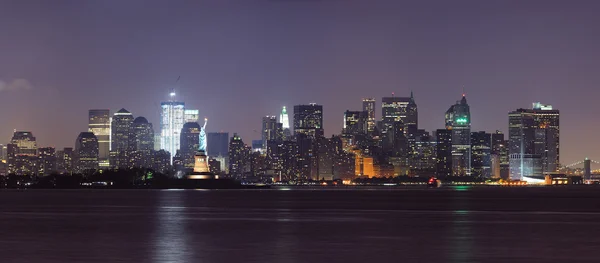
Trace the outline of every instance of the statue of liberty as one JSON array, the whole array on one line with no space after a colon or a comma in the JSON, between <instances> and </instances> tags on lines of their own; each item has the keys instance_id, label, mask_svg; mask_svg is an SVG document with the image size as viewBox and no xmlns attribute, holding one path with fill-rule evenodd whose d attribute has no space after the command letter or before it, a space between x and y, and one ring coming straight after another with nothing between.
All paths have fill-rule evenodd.
<instances>
[{"instance_id":1,"label":"statue of liberty","mask_svg":"<svg viewBox=\"0 0 600 263\"><path fill-rule=\"evenodd\" d=\"M204 121L205 121L203 127L202 125L200 133L199 138L200 136L199 143L199 151L203 151L207 156L207 140L205 128L207 123L207 118L205 118Z\"/></svg>"}]
</instances>

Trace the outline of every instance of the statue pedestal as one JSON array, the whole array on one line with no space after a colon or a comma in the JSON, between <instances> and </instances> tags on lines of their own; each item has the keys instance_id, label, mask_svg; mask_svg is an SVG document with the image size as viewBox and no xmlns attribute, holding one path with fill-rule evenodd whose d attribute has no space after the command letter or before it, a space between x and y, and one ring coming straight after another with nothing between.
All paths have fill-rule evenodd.
<instances>
[{"instance_id":1,"label":"statue pedestal","mask_svg":"<svg viewBox=\"0 0 600 263\"><path fill-rule=\"evenodd\" d=\"M195 159L195 163L194 168L192 173L187 176L188 179L218 179L218 177L211 173L208 164L208 158L205 153L204 151L198 151L194 157Z\"/></svg>"}]
</instances>

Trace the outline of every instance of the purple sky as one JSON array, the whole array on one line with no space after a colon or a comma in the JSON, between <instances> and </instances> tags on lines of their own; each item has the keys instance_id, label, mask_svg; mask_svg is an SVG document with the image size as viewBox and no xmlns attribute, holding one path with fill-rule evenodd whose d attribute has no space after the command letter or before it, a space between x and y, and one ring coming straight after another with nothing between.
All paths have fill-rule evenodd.
<instances>
[{"instance_id":1,"label":"purple sky","mask_svg":"<svg viewBox=\"0 0 600 263\"><path fill-rule=\"evenodd\" d=\"M443 114L460 96L464 84L472 113L473 130L507 130L507 112L520 107L530 107L533 101L550 104L561 110L561 162L568 163L587 157L600 160L598 133L600 110L600 15L600 3L594 0L558 1L539 0L517 1L353 1L349 0L195 1L151 1L113 0L91 1L5 0L0 3L0 143L8 143L13 129L33 131L41 146L72 147L78 133L87 129L87 110L91 108L110 108L113 112L124 106L136 116L146 116L158 132L159 101L166 99L177 77L181 76L178 92L189 108L198 108L209 120L208 131L239 132L246 142L261 137L252 130L259 129L262 116L278 114L282 106L315 102L324 105L326 134L338 133L341 128L343 111L360 109L362 97L377 97L379 119L381 98L394 92L399 96L408 96L413 89L419 109L420 128L431 130L443 127Z\"/></svg>"}]
</instances>

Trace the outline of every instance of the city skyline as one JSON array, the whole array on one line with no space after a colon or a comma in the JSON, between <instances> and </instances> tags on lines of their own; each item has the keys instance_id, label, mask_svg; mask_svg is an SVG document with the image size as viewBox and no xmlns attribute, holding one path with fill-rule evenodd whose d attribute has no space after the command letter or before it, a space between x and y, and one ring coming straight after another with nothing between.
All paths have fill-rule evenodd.
<instances>
[{"instance_id":1,"label":"city skyline","mask_svg":"<svg viewBox=\"0 0 600 263\"><path fill-rule=\"evenodd\" d=\"M175 4L170 7L181 11L181 17L191 17L194 9L202 13L187 26L179 26L184 20L169 20L159 12L167 3L150 4L137 15L138 23L125 24L139 5L132 2L119 4L121 8L109 14L88 11L105 8L103 3L37 3L45 8L30 10L33 2L12 2L0 11L0 29L12 38L0 45L0 53L6 63L0 65L1 145L9 142L14 129L34 132L39 146L74 147L74 140L80 132L87 131L87 110L92 109L111 109L111 114L123 107L154 124L158 134L160 102L167 100L168 91L174 87L190 108L199 109L199 115L212 120L207 130L237 133L248 143L261 137L252 130L259 130L261 117L268 115L278 115L282 106L292 107L313 102L323 105L325 136L341 132L343 112L360 110L362 98L376 98L377 120L381 119L381 98L394 94L407 97L413 90L419 109L419 127L429 131L443 128L445 110L461 93L464 86L471 107L472 131L508 131L508 112L541 101L561 110L561 162L566 164L583 158L600 159L599 146L592 138L597 127L592 121L600 112L594 108L582 110L583 105L592 105L600 92L596 87L600 79L595 73L600 65L595 49L600 41L595 33L598 23L593 11L596 4L518 3L492 3L478 5L473 2L440 3L433 7L422 4L402 4L384 1L379 5L364 3L342 6L333 2L239 4ZM314 21L306 22L297 9L314 16ZM520 10L536 10L536 21L529 19L531 14ZM51 26L55 34L48 34L45 26ZM140 32L136 37L128 38L129 32ZM362 20L351 15L361 11ZM155 34L167 37L153 41ZM132 45L141 48L129 52ZM193 25L195 34L188 34ZM275 35L278 44L271 44ZM236 109L246 109L240 115ZM23 108L25 100L31 104Z\"/></svg>"}]
</instances>

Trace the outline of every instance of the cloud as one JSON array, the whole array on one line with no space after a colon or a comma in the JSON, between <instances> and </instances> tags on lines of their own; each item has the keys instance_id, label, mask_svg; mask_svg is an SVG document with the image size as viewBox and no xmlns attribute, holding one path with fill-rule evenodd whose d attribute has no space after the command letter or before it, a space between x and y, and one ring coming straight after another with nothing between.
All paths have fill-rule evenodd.
<instances>
[{"instance_id":1,"label":"cloud","mask_svg":"<svg viewBox=\"0 0 600 263\"><path fill-rule=\"evenodd\" d=\"M0 80L0 92L5 91L31 90L33 87L29 81L25 79L14 79L10 82L7 82Z\"/></svg>"}]
</instances>

